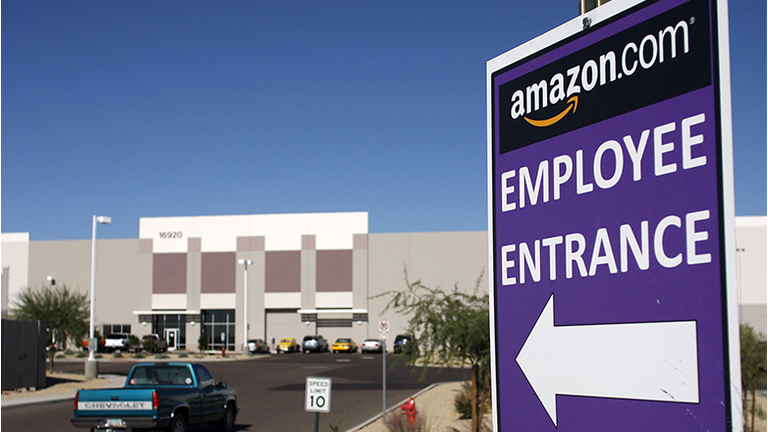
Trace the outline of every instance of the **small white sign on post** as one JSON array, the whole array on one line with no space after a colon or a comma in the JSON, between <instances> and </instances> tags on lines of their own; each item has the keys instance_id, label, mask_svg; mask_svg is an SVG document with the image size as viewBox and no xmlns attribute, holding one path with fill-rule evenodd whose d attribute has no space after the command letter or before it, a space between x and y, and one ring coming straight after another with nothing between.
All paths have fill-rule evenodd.
<instances>
[{"instance_id":1,"label":"small white sign on post","mask_svg":"<svg viewBox=\"0 0 768 432\"><path fill-rule=\"evenodd\" d=\"M379 339L388 339L390 329L389 322L385 320L378 322L378 331Z\"/></svg>"},{"instance_id":2,"label":"small white sign on post","mask_svg":"<svg viewBox=\"0 0 768 432\"><path fill-rule=\"evenodd\" d=\"M318 412L329 413L331 404L331 378L317 377L306 377L305 404L305 411L310 412Z\"/></svg>"}]
</instances>

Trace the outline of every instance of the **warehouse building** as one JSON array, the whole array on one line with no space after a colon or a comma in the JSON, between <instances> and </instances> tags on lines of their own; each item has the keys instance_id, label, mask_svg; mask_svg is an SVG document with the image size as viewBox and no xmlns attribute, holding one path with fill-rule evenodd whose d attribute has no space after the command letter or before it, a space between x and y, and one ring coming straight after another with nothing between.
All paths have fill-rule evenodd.
<instances>
[{"instance_id":1,"label":"warehouse building","mask_svg":"<svg viewBox=\"0 0 768 432\"><path fill-rule=\"evenodd\" d=\"M154 332L167 340L172 349L198 350L198 342L203 334L212 350L239 351L246 339L278 340L290 336L300 342L304 335L321 334L331 341L339 337L350 337L359 343L366 338L378 336L378 322L388 320L392 339L407 327L407 318L385 310L389 297L385 292L406 288L406 272L411 281L420 280L427 286L472 291L477 283L482 293L488 290L488 232L368 233L368 214L364 212L326 213L140 218L138 239L97 240L95 274L95 327L102 334L124 332L140 336ZM82 293L91 292L91 240L31 241L29 233L3 233L2 238L2 305L4 314L13 306L17 293L29 286L36 288L60 284ZM741 319L766 334L766 217L741 217L736 219L738 277Z\"/></svg>"}]
</instances>

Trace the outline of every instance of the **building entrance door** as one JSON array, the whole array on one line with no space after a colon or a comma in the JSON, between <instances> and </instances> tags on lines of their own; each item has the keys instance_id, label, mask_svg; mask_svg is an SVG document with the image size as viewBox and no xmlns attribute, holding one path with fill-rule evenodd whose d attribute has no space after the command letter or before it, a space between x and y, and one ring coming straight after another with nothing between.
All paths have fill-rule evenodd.
<instances>
[{"instance_id":1,"label":"building entrance door","mask_svg":"<svg viewBox=\"0 0 768 432\"><path fill-rule=\"evenodd\" d=\"M168 350L176 350L178 341L179 333L179 329L164 329L164 337L167 342L168 346Z\"/></svg>"}]
</instances>

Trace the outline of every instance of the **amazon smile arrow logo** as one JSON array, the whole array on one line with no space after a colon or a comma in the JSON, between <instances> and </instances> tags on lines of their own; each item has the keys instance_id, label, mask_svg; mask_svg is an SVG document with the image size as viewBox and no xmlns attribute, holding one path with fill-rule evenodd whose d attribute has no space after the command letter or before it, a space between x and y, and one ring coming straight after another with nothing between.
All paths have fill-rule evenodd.
<instances>
[{"instance_id":1,"label":"amazon smile arrow logo","mask_svg":"<svg viewBox=\"0 0 768 432\"><path fill-rule=\"evenodd\" d=\"M540 120L536 120L525 117L524 118L528 123L534 126L539 127L547 127L552 125L556 123L566 116L571 111L575 113L578 105L578 96L572 96L568 101L568 106L561 112L555 116L548 119Z\"/></svg>"}]
</instances>

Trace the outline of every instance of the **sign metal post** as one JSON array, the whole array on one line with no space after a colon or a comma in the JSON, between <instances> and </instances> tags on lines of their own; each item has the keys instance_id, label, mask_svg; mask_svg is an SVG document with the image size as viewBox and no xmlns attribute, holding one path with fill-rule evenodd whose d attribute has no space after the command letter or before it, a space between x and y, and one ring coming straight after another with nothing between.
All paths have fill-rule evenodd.
<instances>
[{"instance_id":1,"label":"sign metal post","mask_svg":"<svg viewBox=\"0 0 768 432\"><path fill-rule=\"evenodd\" d=\"M389 327L389 321L383 320L378 323L379 338L382 342L382 405L382 421L384 426L386 426L386 348L387 350L386 341L389 336L390 325Z\"/></svg>"},{"instance_id":2,"label":"sign metal post","mask_svg":"<svg viewBox=\"0 0 768 432\"><path fill-rule=\"evenodd\" d=\"M331 378L319 377L307 377L305 388L305 411L315 413L314 427L314 431L318 432L319 424L319 413L329 413L331 405L331 394L332 382Z\"/></svg>"}]
</instances>

